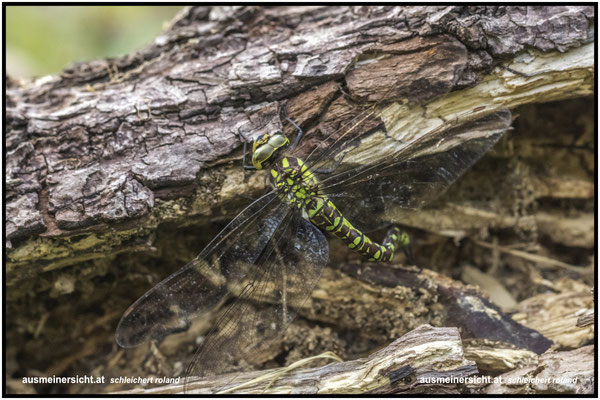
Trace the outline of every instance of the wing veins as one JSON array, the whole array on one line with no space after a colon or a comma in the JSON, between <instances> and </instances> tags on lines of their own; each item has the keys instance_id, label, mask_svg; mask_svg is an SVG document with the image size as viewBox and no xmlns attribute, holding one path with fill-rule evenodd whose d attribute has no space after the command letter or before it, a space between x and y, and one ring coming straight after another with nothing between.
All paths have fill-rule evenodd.
<instances>
[{"instance_id":1,"label":"wing veins","mask_svg":"<svg viewBox=\"0 0 600 400\"><path fill-rule=\"evenodd\" d=\"M236 296L236 300L227 309L213 326L207 335L207 342L199 347L196 352L191 363L186 370L186 381L185 386L189 384L192 377L193 370L198 366L201 359L212 352L223 343L227 343L230 339L229 334L241 329L236 320L242 317L247 309L250 307L250 300L256 291L261 291L261 288L266 289L266 284L268 280L263 278L270 275L275 262L269 262L269 258L273 251L272 249L266 253L265 250L272 242L275 237L277 242L270 247L275 248L286 232L294 215L299 214L295 212L288 212L279 222L277 227L261 251L255 265L252 269L252 275L240 293ZM254 311L252 322L256 323L259 313ZM268 263L269 267L265 269L263 264ZM218 336L209 336L219 331ZM288 222L280 229L284 220ZM260 294L261 298L265 294ZM291 214L292 218L286 218L290 216ZM221 329L225 326L224 330Z\"/></svg>"}]
</instances>

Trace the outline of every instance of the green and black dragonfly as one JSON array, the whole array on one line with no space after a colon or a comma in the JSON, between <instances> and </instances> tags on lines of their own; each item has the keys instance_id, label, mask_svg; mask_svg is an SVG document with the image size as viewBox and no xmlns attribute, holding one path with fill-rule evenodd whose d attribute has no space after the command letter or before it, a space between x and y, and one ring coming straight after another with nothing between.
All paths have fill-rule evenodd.
<instances>
[{"instance_id":1,"label":"green and black dragonfly","mask_svg":"<svg viewBox=\"0 0 600 400\"><path fill-rule=\"evenodd\" d=\"M359 148L356 144L370 133L385 131L385 125L378 115L379 105L364 111L307 151L300 151L301 129L289 120L300 131L293 144L281 131L263 135L254 140L251 165L244 164L247 169L268 169L273 189L252 203L232 220L195 259L151 289L126 310L117 328L116 341L123 347L135 346L149 339L160 340L170 333L187 329L195 320L206 320L214 309L222 308L186 370L186 388L194 378L222 373L260 363L262 351L285 330L309 296L328 261L328 244L324 232L329 232L373 262L390 261L398 248L407 249L408 237L393 227L380 245L364 233L382 226L388 209L416 210L439 195L493 146L510 126L512 119L509 110L495 111L484 116L471 114L453 120L411 142L401 143L384 159L368 164L352 163L352 154Z\"/></svg>"}]
</instances>

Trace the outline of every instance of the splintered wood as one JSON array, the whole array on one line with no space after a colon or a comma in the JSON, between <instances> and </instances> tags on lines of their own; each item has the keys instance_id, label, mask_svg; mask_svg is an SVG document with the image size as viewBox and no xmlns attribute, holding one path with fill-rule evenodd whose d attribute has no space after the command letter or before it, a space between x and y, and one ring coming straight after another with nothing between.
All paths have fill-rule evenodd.
<instances>
[{"instance_id":1,"label":"splintered wood","mask_svg":"<svg viewBox=\"0 0 600 400\"><path fill-rule=\"evenodd\" d=\"M420 384L419 382L443 381L446 377L457 382L478 372L475 363L464 358L460 337L456 328L434 328L428 325L422 325L366 358L341 362L335 362L319 368L311 368L298 371L294 370L278 375L276 379L266 380L257 379L262 375L269 374L275 370L258 371L200 379L190 385L189 394L212 394L217 387L223 392L239 394L356 394L392 392L411 393L431 393L440 385L449 393L459 393L461 384ZM173 394L182 393L183 389L181 385L173 385L148 390L136 389L118 394ZM251 380L255 381L254 385L243 384Z\"/></svg>"}]
</instances>

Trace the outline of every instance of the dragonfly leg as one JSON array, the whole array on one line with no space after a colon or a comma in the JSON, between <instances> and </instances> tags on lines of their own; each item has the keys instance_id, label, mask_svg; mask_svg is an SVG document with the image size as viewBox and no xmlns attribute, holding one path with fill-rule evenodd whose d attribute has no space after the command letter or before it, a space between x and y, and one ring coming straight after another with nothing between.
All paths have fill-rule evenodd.
<instances>
[{"instance_id":1,"label":"dragonfly leg","mask_svg":"<svg viewBox=\"0 0 600 400\"><path fill-rule=\"evenodd\" d=\"M248 152L247 149L247 145L249 142L248 138L240 131L240 127L238 127L237 131L239 136L243 139L243 168L246 170L256 170L256 169L252 164L248 164L247 161L247 156Z\"/></svg>"},{"instance_id":2,"label":"dragonfly leg","mask_svg":"<svg viewBox=\"0 0 600 400\"><path fill-rule=\"evenodd\" d=\"M246 170L256 170L256 167L252 166L254 165L247 164L247 142L244 141L243 146L243 168Z\"/></svg>"},{"instance_id":3,"label":"dragonfly leg","mask_svg":"<svg viewBox=\"0 0 600 400\"><path fill-rule=\"evenodd\" d=\"M297 137L296 138L293 144L290 149L293 150L298 144L300 140L303 135L304 134L302 129L291 119L287 117L285 119L293 125L298 131Z\"/></svg>"}]
</instances>

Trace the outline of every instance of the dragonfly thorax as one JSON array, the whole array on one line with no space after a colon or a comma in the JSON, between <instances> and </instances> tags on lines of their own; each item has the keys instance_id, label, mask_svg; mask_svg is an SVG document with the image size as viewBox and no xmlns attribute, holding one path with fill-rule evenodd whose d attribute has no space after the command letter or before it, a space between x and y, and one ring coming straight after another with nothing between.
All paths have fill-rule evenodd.
<instances>
[{"instance_id":1,"label":"dragonfly thorax","mask_svg":"<svg viewBox=\"0 0 600 400\"><path fill-rule=\"evenodd\" d=\"M318 195L318 182L312 173L307 167L303 161L295 157L288 156L281 159L271 170L272 182L281 199L299 208L307 205L312 199Z\"/></svg>"}]
</instances>

